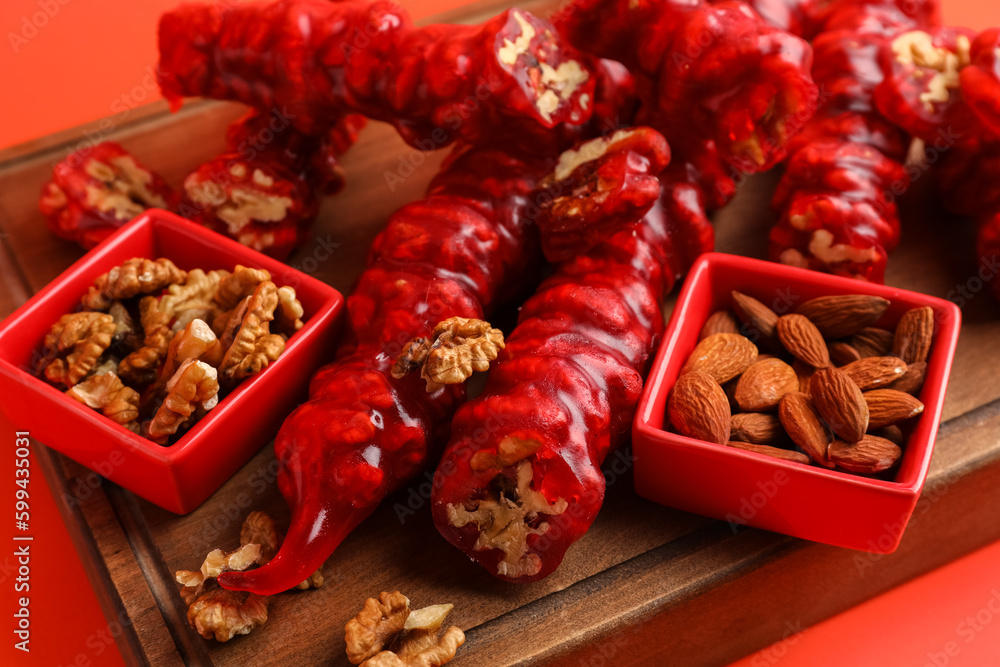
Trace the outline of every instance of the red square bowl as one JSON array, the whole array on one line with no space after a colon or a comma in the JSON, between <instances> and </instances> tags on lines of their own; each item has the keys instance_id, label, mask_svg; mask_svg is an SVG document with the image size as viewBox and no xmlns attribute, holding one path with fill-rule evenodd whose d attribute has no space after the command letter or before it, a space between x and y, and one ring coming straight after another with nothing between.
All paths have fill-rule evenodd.
<instances>
[{"instance_id":1,"label":"red square bowl","mask_svg":"<svg viewBox=\"0 0 1000 667\"><path fill-rule=\"evenodd\" d=\"M737 256L712 253L702 256L692 268L678 300L640 402L633 428L636 489L639 495L665 505L730 522L730 526L748 525L833 545L886 554L896 550L927 475L960 326L960 311L953 303L922 294ZM729 307L732 289L752 295L781 314L792 311L798 303L823 295L864 293L889 298L891 306L877 326L893 329L905 310L929 305L935 312L935 332L925 381L919 397L926 407L914 426L892 480L874 479L786 461L665 431L665 408L668 395L711 312Z\"/></svg>"},{"instance_id":2,"label":"red square bowl","mask_svg":"<svg viewBox=\"0 0 1000 667\"><path fill-rule=\"evenodd\" d=\"M0 408L16 428L170 512L183 514L194 510L277 432L280 422L305 395L311 374L330 354L344 298L333 288L290 267L209 230L165 211L149 210L97 246L0 324ZM131 257L168 258L182 269L233 269L236 264L268 269L277 285L294 287L306 313L305 325L290 338L284 353L261 373L243 382L173 445L162 447L125 429L34 376L31 368L47 332L60 316L73 311L94 279Z\"/></svg>"}]
</instances>

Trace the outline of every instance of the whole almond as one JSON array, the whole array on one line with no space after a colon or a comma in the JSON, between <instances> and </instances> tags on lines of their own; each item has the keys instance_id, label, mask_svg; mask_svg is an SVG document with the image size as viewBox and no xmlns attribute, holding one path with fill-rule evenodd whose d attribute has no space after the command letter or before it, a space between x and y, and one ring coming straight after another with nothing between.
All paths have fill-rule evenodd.
<instances>
[{"instance_id":1,"label":"whole almond","mask_svg":"<svg viewBox=\"0 0 1000 667\"><path fill-rule=\"evenodd\" d=\"M682 375L692 372L703 372L709 374L720 385L743 373L757 359L758 351L755 345L747 338L739 334L719 333L710 336L698 343L680 372Z\"/></svg>"},{"instance_id":2,"label":"whole almond","mask_svg":"<svg viewBox=\"0 0 1000 667\"><path fill-rule=\"evenodd\" d=\"M728 401L722 389L714 379L706 373L694 371L679 377L670 395L668 402L668 418L679 434L719 444L725 444L729 441L731 416Z\"/></svg>"},{"instance_id":3,"label":"whole almond","mask_svg":"<svg viewBox=\"0 0 1000 667\"><path fill-rule=\"evenodd\" d=\"M791 391L798 391L799 381L792 367L778 358L770 358L753 364L739 377L734 397L741 410L752 412L763 412L776 409L783 395Z\"/></svg>"},{"instance_id":4,"label":"whole almond","mask_svg":"<svg viewBox=\"0 0 1000 667\"><path fill-rule=\"evenodd\" d=\"M886 388L896 389L910 394L917 395L922 387L926 376L927 366L927 362L917 362L908 365L905 373L898 379Z\"/></svg>"},{"instance_id":5,"label":"whole almond","mask_svg":"<svg viewBox=\"0 0 1000 667\"><path fill-rule=\"evenodd\" d=\"M899 446L887 439L872 435L866 435L858 441L849 443L841 440L836 440L829 446L828 455L831 462L848 471L856 473L869 474L880 472L892 467L899 459L902 453Z\"/></svg>"},{"instance_id":6,"label":"whole almond","mask_svg":"<svg viewBox=\"0 0 1000 667\"><path fill-rule=\"evenodd\" d=\"M782 441L785 436L785 432L779 419L774 415L762 413L748 413L738 413L732 416L730 438L733 440L765 445L773 445Z\"/></svg>"},{"instance_id":7,"label":"whole almond","mask_svg":"<svg viewBox=\"0 0 1000 667\"><path fill-rule=\"evenodd\" d=\"M893 355L902 359L908 364L926 361L929 353L933 333L934 317L933 308L925 306L908 310L901 318L895 332L892 351Z\"/></svg>"},{"instance_id":8,"label":"whole almond","mask_svg":"<svg viewBox=\"0 0 1000 667\"><path fill-rule=\"evenodd\" d=\"M789 353L806 363L816 368L823 368L830 365L830 359L828 349L822 335L815 325L805 316L798 314L790 314L779 317L776 327L777 333L781 343Z\"/></svg>"},{"instance_id":9,"label":"whole almond","mask_svg":"<svg viewBox=\"0 0 1000 667\"><path fill-rule=\"evenodd\" d=\"M869 428L872 429L895 424L920 414L924 409L923 403L911 395L894 389L877 389L863 393L869 412Z\"/></svg>"},{"instance_id":10,"label":"whole almond","mask_svg":"<svg viewBox=\"0 0 1000 667\"><path fill-rule=\"evenodd\" d=\"M869 412L867 404L861 391L855 383L840 369L831 367L817 370L810 382L810 392L813 402L819 413L837 436L846 441L853 442L860 440L867 430L869 422Z\"/></svg>"},{"instance_id":11,"label":"whole almond","mask_svg":"<svg viewBox=\"0 0 1000 667\"><path fill-rule=\"evenodd\" d=\"M809 396L801 392L790 392L782 398L779 408L779 418L786 431L793 441L813 460L826 467L833 467L827 456L827 448L831 440L830 433L822 422L819 414Z\"/></svg>"},{"instance_id":12,"label":"whole almond","mask_svg":"<svg viewBox=\"0 0 1000 667\"><path fill-rule=\"evenodd\" d=\"M843 366L840 370L850 377L858 386L863 391L887 386L899 379L906 373L907 365L901 359L894 357L868 357Z\"/></svg>"},{"instance_id":13,"label":"whole almond","mask_svg":"<svg viewBox=\"0 0 1000 667\"><path fill-rule=\"evenodd\" d=\"M728 442L728 446L777 458L804 464L808 465L810 462L810 458L802 453L792 450L783 449L771 446L733 440Z\"/></svg>"},{"instance_id":14,"label":"whole almond","mask_svg":"<svg viewBox=\"0 0 1000 667\"><path fill-rule=\"evenodd\" d=\"M876 322L885 312L890 304L889 300L876 296L857 294L853 295L834 295L818 297L807 301L800 305L794 312L806 316L816 326L825 338L833 339L849 336Z\"/></svg>"},{"instance_id":15,"label":"whole almond","mask_svg":"<svg viewBox=\"0 0 1000 667\"><path fill-rule=\"evenodd\" d=\"M702 329L699 336L699 341L704 339L714 334L723 333L740 334L740 324L733 313L727 310L720 310L712 314L708 319Z\"/></svg>"},{"instance_id":16,"label":"whole almond","mask_svg":"<svg viewBox=\"0 0 1000 667\"><path fill-rule=\"evenodd\" d=\"M837 341L828 344L829 355L832 363L836 366L841 367L858 360L862 358L857 349L847 343Z\"/></svg>"},{"instance_id":17,"label":"whole almond","mask_svg":"<svg viewBox=\"0 0 1000 667\"><path fill-rule=\"evenodd\" d=\"M731 295L734 310L745 326L740 330L755 343L762 342L774 345L777 340L775 328L779 317L773 310L754 298L734 290Z\"/></svg>"},{"instance_id":18,"label":"whole almond","mask_svg":"<svg viewBox=\"0 0 1000 667\"><path fill-rule=\"evenodd\" d=\"M809 394L809 389L811 377L815 373L816 369L808 364L798 359L795 359L792 364L793 369L796 373L799 379L799 391Z\"/></svg>"},{"instance_id":19,"label":"whole almond","mask_svg":"<svg viewBox=\"0 0 1000 667\"><path fill-rule=\"evenodd\" d=\"M870 327L866 327L849 338L847 342L858 351L862 358L874 356L888 356L892 349L894 338L894 333L884 329Z\"/></svg>"},{"instance_id":20,"label":"whole almond","mask_svg":"<svg viewBox=\"0 0 1000 667\"><path fill-rule=\"evenodd\" d=\"M877 429L871 429L871 435L882 437L891 441L898 445L902 445L904 440L902 431L897 425L891 425Z\"/></svg>"}]
</instances>

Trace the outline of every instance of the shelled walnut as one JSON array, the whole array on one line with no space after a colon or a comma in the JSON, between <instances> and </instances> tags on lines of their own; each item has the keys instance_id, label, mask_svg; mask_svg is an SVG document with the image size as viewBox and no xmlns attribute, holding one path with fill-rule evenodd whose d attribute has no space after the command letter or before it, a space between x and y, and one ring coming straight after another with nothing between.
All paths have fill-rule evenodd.
<instances>
[{"instance_id":1,"label":"shelled walnut","mask_svg":"<svg viewBox=\"0 0 1000 667\"><path fill-rule=\"evenodd\" d=\"M180 592L182 598L189 608L187 614L188 622L204 638L225 642L240 634L246 634L265 623L271 598L259 596L245 592L229 591L218 586L217 578L222 572L247 570L265 564L275 555L282 539L271 517L260 511L249 514L242 525L240 535L240 547L232 551L214 550L208 554L198 570L179 570L175 572L175 580L182 585ZM319 587L323 582L322 573L318 570L295 588L302 590Z\"/></svg>"},{"instance_id":2,"label":"shelled walnut","mask_svg":"<svg viewBox=\"0 0 1000 667\"><path fill-rule=\"evenodd\" d=\"M450 604L435 605L412 611L409 607L409 600L398 591L392 593L382 592L378 598L367 599L361 612L345 626L346 655L352 664L364 667L437 667L450 661L465 640L463 631L454 625L440 633L444 619L454 606Z\"/></svg>"},{"instance_id":3,"label":"shelled walnut","mask_svg":"<svg viewBox=\"0 0 1000 667\"><path fill-rule=\"evenodd\" d=\"M501 331L492 327L489 323L481 320L458 317L453 317L439 323L433 330L433 339L416 338L406 344L391 369L393 377L399 379L419 368L428 392L434 392L444 385L462 383L476 372L486 372L489 368L490 362L496 359L499 351L504 348L504 339Z\"/></svg>"},{"instance_id":4,"label":"shelled walnut","mask_svg":"<svg viewBox=\"0 0 1000 667\"><path fill-rule=\"evenodd\" d=\"M288 339L304 326L304 309L293 287L275 285L267 270L237 265L234 270L180 269L170 259L131 258L98 277L80 301L84 311L63 315L45 337L36 372L48 381L69 389L80 383L85 384L69 395L133 431L165 446L175 441L242 380L263 370L284 352ZM304 585L317 585L315 576Z\"/></svg>"}]
</instances>

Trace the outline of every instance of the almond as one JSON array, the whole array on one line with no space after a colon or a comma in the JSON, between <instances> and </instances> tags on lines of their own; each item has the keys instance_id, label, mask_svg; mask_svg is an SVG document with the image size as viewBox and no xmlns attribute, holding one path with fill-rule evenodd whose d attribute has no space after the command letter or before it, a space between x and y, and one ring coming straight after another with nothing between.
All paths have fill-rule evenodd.
<instances>
[{"instance_id":1,"label":"almond","mask_svg":"<svg viewBox=\"0 0 1000 667\"><path fill-rule=\"evenodd\" d=\"M894 389L914 395L918 394L923 385L927 369L927 362L917 362L908 365L905 373L898 379L886 388Z\"/></svg>"},{"instance_id":2,"label":"almond","mask_svg":"<svg viewBox=\"0 0 1000 667\"><path fill-rule=\"evenodd\" d=\"M732 415L730 439L756 444L771 445L778 443L784 438L785 432L779 419L775 415L760 413L742 413Z\"/></svg>"},{"instance_id":3,"label":"almond","mask_svg":"<svg viewBox=\"0 0 1000 667\"><path fill-rule=\"evenodd\" d=\"M831 462L848 471L856 473L871 474L883 471L893 466L899 459L902 453L899 446L887 439L871 435L866 435L858 441L849 443L837 439L829 445L828 454Z\"/></svg>"},{"instance_id":4,"label":"almond","mask_svg":"<svg viewBox=\"0 0 1000 667\"><path fill-rule=\"evenodd\" d=\"M702 329L699 336L699 341L717 333L723 333L740 334L740 325L735 316L729 310L720 310L712 314L708 319Z\"/></svg>"},{"instance_id":5,"label":"almond","mask_svg":"<svg viewBox=\"0 0 1000 667\"><path fill-rule=\"evenodd\" d=\"M781 459L800 463L808 465L810 462L810 458L802 453L792 450L788 450L770 446L739 441L733 440L728 442L728 446Z\"/></svg>"},{"instance_id":6,"label":"almond","mask_svg":"<svg viewBox=\"0 0 1000 667\"><path fill-rule=\"evenodd\" d=\"M869 412L869 429L879 428L900 422L920 414L924 409L923 403L911 395L894 389L878 389L863 393Z\"/></svg>"},{"instance_id":7,"label":"almond","mask_svg":"<svg viewBox=\"0 0 1000 667\"><path fill-rule=\"evenodd\" d=\"M810 392L813 402L819 413L838 437L849 442L855 442L861 439L867 430L869 421L869 410L861 390L844 372L836 368L831 367L817 370L810 382Z\"/></svg>"},{"instance_id":8,"label":"almond","mask_svg":"<svg viewBox=\"0 0 1000 667\"><path fill-rule=\"evenodd\" d=\"M815 325L805 316L797 314L789 314L779 318L776 328L779 339L785 349L795 357L816 368L823 368L831 365L828 350L822 335Z\"/></svg>"},{"instance_id":9,"label":"almond","mask_svg":"<svg viewBox=\"0 0 1000 667\"><path fill-rule=\"evenodd\" d=\"M668 399L668 418L678 433L685 436L719 444L726 444L729 439L731 418L728 401L722 389L714 379L706 373L695 371L681 376L677 381Z\"/></svg>"},{"instance_id":10,"label":"almond","mask_svg":"<svg viewBox=\"0 0 1000 667\"><path fill-rule=\"evenodd\" d=\"M758 351L755 345L747 338L739 334L719 333L710 336L698 343L679 374L683 375L692 372L703 372L709 374L720 385L743 373L757 359Z\"/></svg>"},{"instance_id":11,"label":"almond","mask_svg":"<svg viewBox=\"0 0 1000 667\"><path fill-rule=\"evenodd\" d=\"M734 310L739 318L744 322L744 326L740 331L754 342L767 343L773 345L777 342L776 329L778 315L760 301L734 290L731 295Z\"/></svg>"},{"instance_id":12,"label":"almond","mask_svg":"<svg viewBox=\"0 0 1000 667\"><path fill-rule=\"evenodd\" d=\"M833 467L827 457L827 447L831 440L829 432L823 423L813 403L807 395L801 392L790 392L782 398L779 408L779 417L781 422L791 439L813 460L826 467Z\"/></svg>"},{"instance_id":13,"label":"almond","mask_svg":"<svg viewBox=\"0 0 1000 667\"><path fill-rule=\"evenodd\" d=\"M742 410L752 412L762 412L776 409L783 395L789 392L798 390L799 380L791 366L777 358L770 358L753 364L740 376L734 395L736 401Z\"/></svg>"},{"instance_id":14,"label":"almond","mask_svg":"<svg viewBox=\"0 0 1000 667\"><path fill-rule=\"evenodd\" d=\"M849 338L847 342L858 351L862 358L874 356L888 356L892 349L894 338L894 333L888 330L870 327L866 327Z\"/></svg>"},{"instance_id":15,"label":"almond","mask_svg":"<svg viewBox=\"0 0 1000 667\"><path fill-rule=\"evenodd\" d=\"M890 425L879 429L872 429L871 435L882 437L891 441L898 445L902 445L904 440L903 432L897 425Z\"/></svg>"},{"instance_id":16,"label":"almond","mask_svg":"<svg viewBox=\"0 0 1000 667\"><path fill-rule=\"evenodd\" d=\"M933 333L934 319L934 313L932 308L927 306L907 310L900 320L895 332L892 350L893 356L899 357L908 364L926 361L929 353Z\"/></svg>"},{"instance_id":17,"label":"almond","mask_svg":"<svg viewBox=\"0 0 1000 667\"><path fill-rule=\"evenodd\" d=\"M809 389L811 377L815 373L816 369L802 361L796 358L791 366L796 373L799 380L799 391L809 394Z\"/></svg>"},{"instance_id":18,"label":"almond","mask_svg":"<svg viewBox=\"0 0 1000 667\"><path fill-rule=\"evenodd\" d=\"M828 344L829 355L832 363L836 366L841 367L858 360L862 358L857 349L847 343L841 342L833 342Z\"/></svg>"},{"instance_id":19,"label":"almond","mask_svg":"<svg viewBox=\"0 0 1000 667\"><path fill-rule=\"evenodd\" d=\"M842 338L856 333L877 321L885 313L891 302L881 297L857 294L823 296L809 300L800 305L795 312L808 318L819 330L825 338Z\"/></svg>"},{"instance_id":20,"label":"almond","mask_svg":"<svg viewBox=\"0 0 1000 667\"><path fill-rule=\"evenodd\" d=\"M840 370L850 377L858 386L863 391L880 387L884 387L903 377L907 369L907 365L901 359L894 357L868 357L843 366Z\"/></svg>"}]
</instances>

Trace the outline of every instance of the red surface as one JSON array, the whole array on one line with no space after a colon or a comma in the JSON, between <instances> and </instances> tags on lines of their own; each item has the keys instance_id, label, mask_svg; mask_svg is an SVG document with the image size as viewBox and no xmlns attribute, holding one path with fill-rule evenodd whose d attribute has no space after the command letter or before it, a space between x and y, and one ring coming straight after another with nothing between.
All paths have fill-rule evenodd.
<instances>
[{"instance_id":1,"label":"red surface","mask_svg":"<svg viewBox=\"0 0 1000 667\"><path fill-rule=\"evenodd\" d=\"M187 513L196 508L276 433L283 419L303 396L310 376L327 357L344 300L337 290L282 263L205 228L164 211L149 210L101 243L0 324L0 391L8 397L0 407L14 427L31 432L35 438L159 506L176 513ZM167 257L182 269L232 269L238 264L268 270L277 286L293 286L307 314L305 326L293 335L280 358L254 377L244 381L172 446L162 447L133 433L64 394L61 390L33 376L31 371L39 343L61 315L72 311L95 278L132 257Z\"/></svg>"},{"instance_id":2,"label":"red surface","mask_svg":"<svg viewBox=\"0 0 1000 667\"><path fill-rule=\"evenodd\" d=\"M0 108L0 149L110 115L112 127L128 120L136 106L157 97L147 69L155 63L155 21L160 12L179 3L173 0L5 0L0 3L0 90L4 91L4 103ZM1000 589L1000 546L999 542L739 662L739 667L782 664L826 666L857 665L928 665L966 667L1000 664L1000 619L988 606L993 587ZM3 635L0 664L52 666L122 666L112 635L120 634L119 625L104 620L39 468L32 466L31 533L35 536L31 578L32 653L15 652L9 624ZM946 22L976 28L1000 24L1000 4L993 0L944 0ZM15 603L12 547L0 551L0 611L10 624ZM10 40L43 5L52 9L55 1L60 9L16 54ZM419 17L464 4L469 0L403 0ZM0 418L0 434L6 446L0 464L3 479L13 480L13 429ZM969 635L967 618L986 608L991 615L978 634ZM940 656L951 641L959 644L957 656ZM12 545L13 526L0 532L0 538Z\"/></svg>"},{"instance_id":3,"label":"red surface","mask_svg":"<svg viewBox=\"0 0 1000 667\"><path fill-rule=\"evenodd\" d=\"M645 463L634 471L638 495L686 511L844 547L882 553L895 551L924 483L941 414L948 375L958 335L961 316L955 304L923 294L734 255L711 253L700 256L687 277L640 401L633 430L633 455ZM782 315L811 298L835 294L873 294L892 301L888 310L876 326L894 328L903 313L913 307L930 306L935 312L935 336L921 397L926 409L912 425L903 459L891 480L879 480L797 463L689 438L663 430L665 402L683 363L693 350L704 322L712 312L729 306L734 288L760 300Z\"/></svg>"},{"instance_id":4,"label":"red surface","mask_svg":"<svg viewBox=\"0 0 1000 667\"><path fill-rule=\"evenodd\" d=\"M730 667L771 667L776 665L822 667L992 667L1000 664L1000 542L996 542L815 626L803 629L794 618L787 621L787 638L735 663Z\"/></svg>"}]
</instances>

